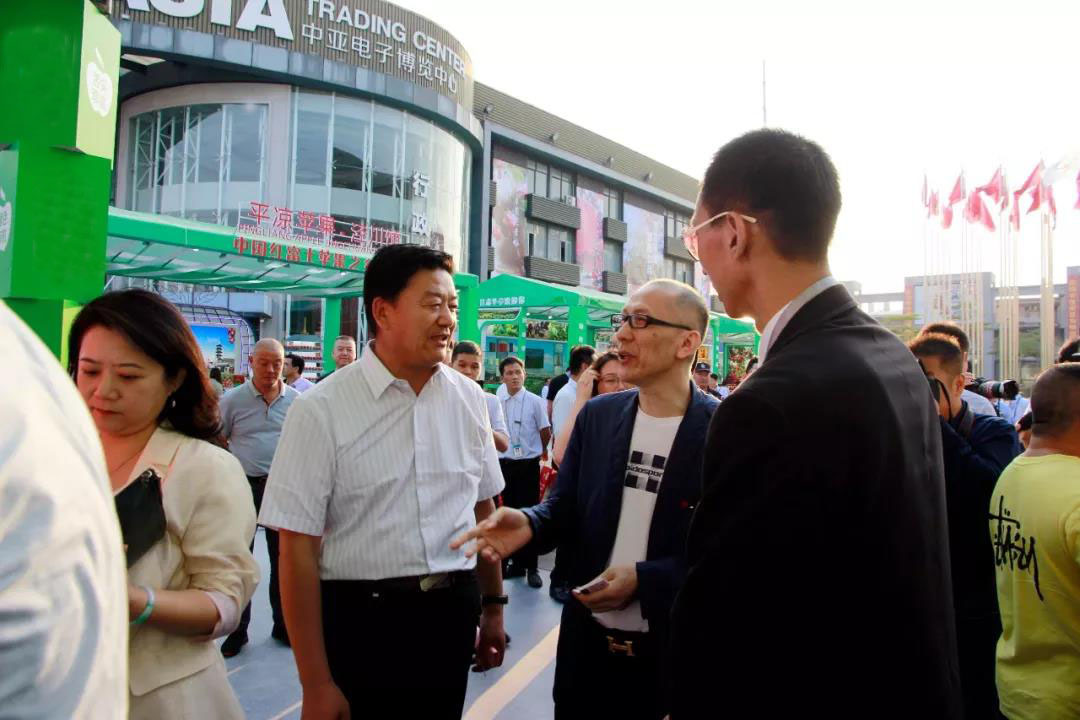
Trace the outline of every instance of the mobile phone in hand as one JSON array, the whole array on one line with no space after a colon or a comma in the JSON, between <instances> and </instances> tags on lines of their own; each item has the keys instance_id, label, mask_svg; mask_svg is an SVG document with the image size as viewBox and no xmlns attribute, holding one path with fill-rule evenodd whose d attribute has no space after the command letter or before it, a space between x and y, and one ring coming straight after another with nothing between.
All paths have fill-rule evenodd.
<instances>
[{"instance_id":1,"label":"mobile phone in hand","mask_svg":"<svg viewBox=\"0 0 1080 720\"><path fill-rule=\"evenodd\" d=\"M607 580L600 578L592 583L574 589L574 592L583 595L587 595L604 590L609 584Z\"/></svg>"}]
</instances>

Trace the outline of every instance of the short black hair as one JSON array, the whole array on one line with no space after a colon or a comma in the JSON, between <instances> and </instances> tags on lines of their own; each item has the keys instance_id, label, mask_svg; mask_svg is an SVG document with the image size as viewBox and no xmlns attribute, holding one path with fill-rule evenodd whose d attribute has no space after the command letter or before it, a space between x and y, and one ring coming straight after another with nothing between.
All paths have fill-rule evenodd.
<instances>
[{"instance_id":1,"label":"short black hair","mask_svg":"<svg viewBox=\"0 0 1080 720\"><path fill-rule=\"evenodd\" d=\"M936 322L925 325L920 331L919 335L937 334L946 335L955 339L960 348L963 353L970 353L970 342L968 337L964 330L954 323L950 322Z\"/></svg>"},{"instance_id":2,"label":"short black hair","mask_svg":"<svg viewBox=\"0 0 1080 720\"><path fill-rule=\"evenodd\" d=\"M305 362L302 357L293 353L291 353L286 355L297 372L302 374L305 368Z\"/></svg>"},{"instance_id":3,"label":"short black hair","mask_svg":"<svg viewBox=\"0 0 1080 720\"><path fill-rule=\"evenodd\" d=\"M827 153L817 144L794 133L777 129L762 129L749 132L727 143L716 152L705 174L700 193L701 201L708 215L733 210L753 216L770 235L777 253L786 260L819 261L825 260L842 202L837 171Z\"/></svg>"},{"instance_id":4,"label":"short black hair","mask_svg":"<svg viewBox=\"0 0 1080 720\"><path fill-rule=\"evenodd\" d=\"M1080 421L1080 362L1069 362L1054 365L1040 374L1032 390L1031 405L1033 418L1032 427L1033 435L1044 437L1057 437L1070 430L1076 422Z\"/></svg>"},{"instance_id":5,"label":"short black hair","mask_svg":"<svg viewBox=\"0 0 1080 720\"><path fill-rule=\"evenodd\" d=\"M578 345L571 349L569 357L569 368L572 373L582 371L590 367L595 358L596 352L595 348L589 345Z\"/></svg>"},{"instance_id":6,"label":"short black hair","mask_svg":"<svg viewBox=\"0 0 1080 720\"><path fill-rule=\"evenodd\" d=\"M524 362L520 358L515 355L510 355L499 362L499 371L500 377L504 372L506 367L511 364L516 364L520 365L524 371Z\"/></svg>"},{"instance_id":7,"label":"short black hair","mask_svg":"<svg viewBox=\"0 0 1080 720\"><path fill-rule=\"evenodd\" d=\"M223 376L220 368L215 366L209 370L209 377L213 380L215 380L219 382L223 382Z\"/></svg>"},{"instance_id":8,"label":"short black hair","mask_svg":"<svg viewBox=\"0 0 1080 720\"><path fill-rule=\"evenodd\" d=\"M930 333L922 332L907 344L909 348L916 358L933 357L937 358L945 369L952 373L952 378L964 371L961 344L951 335L940 333Z\"/></svg>"},{"instance_id":9,"label":"short black hair","mask_svg":"<svg viewBox=\"0 0 1080 720\"><path fill-rule=\"evenodd\" d=\"M719 381L719 377L717 373L710 373L709 377L714 380L715 380Z\"/></svg>"},{"instance_id":10,"label":"short black hair","mask_svg":"<svg viewBox=\"0 0 1080 720\"><path fill-rule=\"evenodd\" d=\"M481 356L482 354L478 345L471 341L459 341L454 347L452 351L451 362L456 359L460 354L465 354Z\"/></svg>"},{"instance_id":11,"label":"short black hair","mask_svg":"<svg viewBox=\"0 0 1080 720\"><path fill-rule=\"evenodd\" d=\"M1063 363L1080 361L1080 337L1071 340L1063 344L1059 350L1056 363L1060 364Z\"/></svg>"},{"instance_id":12,"label":"short black hair","mask_svg":"<svg viewBox=\"0 0 1080 720\"><path fill-rule=\"evenodd\" d=\"M443 269L452 275L454 271L454 261L452 256L444 252L426 246L411 244L398 244L381 247L374 255L365 268L363 293L365 313L369 334L373 337L377 336L377 326L373 313L373 302L377 297L394 303L416 272Z\"/></svg>"},{"instance_id":13,"label":"short black hair","mask_svg":"<svg viewBox=\"0 0 1080 720\"><path fill-rule=\"evenodd\" d=\"M748 372L752 370L757 366L759 362L759 356L754 356L747 362L746 367L746 371Z\"/></svg>"}]
</instances>

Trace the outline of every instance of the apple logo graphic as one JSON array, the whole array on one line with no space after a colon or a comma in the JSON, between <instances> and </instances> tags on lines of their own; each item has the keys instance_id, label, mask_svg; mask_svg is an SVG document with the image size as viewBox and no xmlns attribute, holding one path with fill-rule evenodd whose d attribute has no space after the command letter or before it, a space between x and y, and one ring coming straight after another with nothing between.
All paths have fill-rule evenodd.
<instances>
[{"instance_id":1,"label":"apple logo graphic","mask_svg":"<svg viewBox=\"0 0 1080 720\"><path fill-rule=\"evenodd\" d=\"M8 245L11 232L11 220L12 216L11 203L6 201L6 197L2 188L0 188L0 219L0 252L4 252Z\"/></svg>"},{"instance_id":2,"label":"apple logo graphic","mask_svg":"<svg viewBox=\"0 0 1080 720\"><path fill-rule=\"evenodd\" d=\"M107 116L111 108L113 93L113 84L111 78L102 68L105 64L96 47L94 53L98 63L91 60L87 66L87 89L90 105L93 110L103 117Z\"/></svg>"}]
</instances>

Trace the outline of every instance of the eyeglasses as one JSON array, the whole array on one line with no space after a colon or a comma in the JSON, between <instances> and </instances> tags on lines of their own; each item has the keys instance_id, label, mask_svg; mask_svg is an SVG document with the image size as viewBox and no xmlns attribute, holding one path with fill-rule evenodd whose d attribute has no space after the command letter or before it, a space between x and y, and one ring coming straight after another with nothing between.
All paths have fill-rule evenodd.
<instances>
[{"instance_id":1,"label":"eyeglasses","mask_svg":"<svg viewBox=\"0 0 1080 720\"><path fill-rule=\"evenodd\" d=\"M734 211L725 211L719 213L700 223L692 227L684 229L682 236L686 249L695 261L699 260L697 233L702 229L718 219L731 214L737 215L745 221L749 223L757 223L757 219L753 217L741 214Z\"/></svg>"},{"instance_id":2,"label":"eyeglasses","mask_svg":"<svg viewBox=\"0 0 1080 720\"><path fill-rule=\"evenodd\" d=\"M643 313L626 313L612 316L613 327L620 328L625 324L629 323L631 328L636 329L644 329L651 325L675 328L689 331L693 331L693 328L683 325L662 320Z\"/></svg>"}]
</instances>

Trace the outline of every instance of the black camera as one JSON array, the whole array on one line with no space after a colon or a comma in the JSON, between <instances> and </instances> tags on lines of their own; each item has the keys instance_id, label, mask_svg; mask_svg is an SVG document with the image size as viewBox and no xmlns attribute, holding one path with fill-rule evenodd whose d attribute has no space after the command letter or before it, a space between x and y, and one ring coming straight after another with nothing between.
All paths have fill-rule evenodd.
<instances>
[{"instance_id":1,"label":"black camera","mask_svg":"<svg viewBox=\"0 0 1080 720\"><path fill-rule=\"evenodd\" d=\"M1000 381L992 380L987 380L983 378L976 378L971 384L967 385L965 389L985 397L990 400L999 399L1012 400L1016 398L1019 393L1019 385L1017 381L1013 380Z\"/></svg>"}]
</instances>

